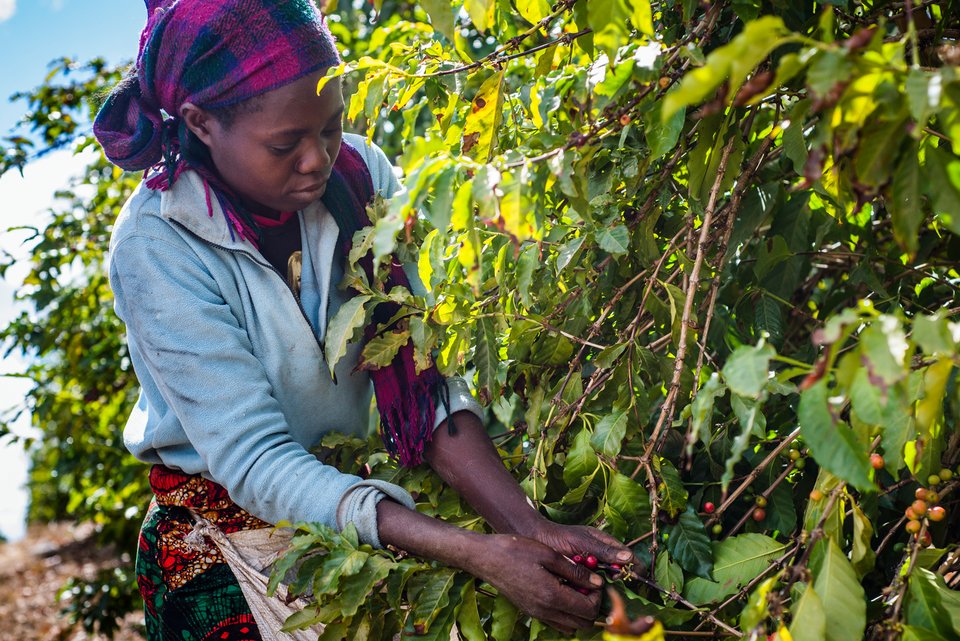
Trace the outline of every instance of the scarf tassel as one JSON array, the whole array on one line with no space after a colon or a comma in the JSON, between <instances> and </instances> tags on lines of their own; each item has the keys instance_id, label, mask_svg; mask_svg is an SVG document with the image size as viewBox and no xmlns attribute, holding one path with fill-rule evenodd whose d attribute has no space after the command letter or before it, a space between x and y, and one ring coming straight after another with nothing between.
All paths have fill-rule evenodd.
<instances>
[{"instance_id":1,"label":"scarf tassel","mask_svg":"<svg viewBox=\"0 0 960 641\"><path fill-rule=\"evenodd\" d=\"M373 380L377 404L380 414L380 424L382 441L389 454L403 466L408 467L419 465L423 460L423 454L433 435L437 404L442 405L447 413L448 433L454 434L456 429L450 409L449 394L446 381L434 367L416 375L413 363L413 344L408 344L402 348L393 366L372 371L371 376Z\"/></svg>"}]
</instances>

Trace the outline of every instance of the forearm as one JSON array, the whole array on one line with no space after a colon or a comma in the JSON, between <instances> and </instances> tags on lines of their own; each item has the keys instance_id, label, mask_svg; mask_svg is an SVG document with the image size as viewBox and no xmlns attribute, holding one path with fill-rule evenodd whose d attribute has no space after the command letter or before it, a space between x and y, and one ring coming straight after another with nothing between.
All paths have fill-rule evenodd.
<instances>
[{"instance_id":1,"label":"forearm","mask_svg":"<svg viewBox=\"0 0 960 641\"><path fill-rule=\"evenodd\" d=\"M497 451L478 418L470 412L459 412L454 415L456 430L454 434L449 434L445 422L436 430L432 440L425 453L425 459L444 481L452 487L498 532L530 536L536 527L545 520L529 503L521 487L506 469Z\"/></svg>"},{"instance_id":2,"label":"forearm","mask_svg":"<svg viewBox=\"0 0 960 641\"><path fill-rule=\"evenodd\" d=\"M479 552L484 542L484 535L457 527L407 508L391 500L382 500L377 507L377 521L381 543L391 545L419 557L435 560L471 573L475 575L480 574L476 560L482 556Z\"/></svg>"}]
</instances>

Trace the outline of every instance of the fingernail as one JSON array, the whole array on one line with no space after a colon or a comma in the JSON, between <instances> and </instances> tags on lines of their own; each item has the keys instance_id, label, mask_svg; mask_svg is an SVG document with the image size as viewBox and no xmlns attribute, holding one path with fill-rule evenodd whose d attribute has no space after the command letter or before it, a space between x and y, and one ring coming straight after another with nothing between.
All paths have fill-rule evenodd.
<instances>
[{"instance_id":1,"label":"fingernail","mask_svg":"<svg viewBox=\"0 0 960 641\"><path fill-rule=\"evenodd\" d=\"M591 576L590 581L593 585L598 587L602 586L603 582L600 576L599 576L595 574Z\"/></svg>"},{"instance_id":2,"label":"fingernail","mask_svg":"<svg viewBox=\"0 0 960 641\"><path fill-rule=\"evenodd\" d=\"M621 561L630 561L633 557L632 553L626 550L617 553L617 559Z\"/></svg>"}]
</instances>

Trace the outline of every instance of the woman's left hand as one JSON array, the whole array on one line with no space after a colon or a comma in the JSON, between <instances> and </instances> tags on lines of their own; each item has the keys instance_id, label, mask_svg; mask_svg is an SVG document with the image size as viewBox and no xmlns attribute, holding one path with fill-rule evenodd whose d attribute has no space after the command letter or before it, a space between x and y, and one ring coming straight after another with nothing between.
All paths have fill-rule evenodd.
<instances>
[{"instance_id":1,"label":"woman's left hand","mask_svg":"<svg viewBox=\"0 0 960 641\"><path fill-rule=\"evenodd\" d=\"M543 519L527 535L552 549L570 558L577 555L587 556L594 555L600 563L622 565L639 562L629 548L613 537L595 528L579 525L562 525Z\"/></svg>"}]
</instances>

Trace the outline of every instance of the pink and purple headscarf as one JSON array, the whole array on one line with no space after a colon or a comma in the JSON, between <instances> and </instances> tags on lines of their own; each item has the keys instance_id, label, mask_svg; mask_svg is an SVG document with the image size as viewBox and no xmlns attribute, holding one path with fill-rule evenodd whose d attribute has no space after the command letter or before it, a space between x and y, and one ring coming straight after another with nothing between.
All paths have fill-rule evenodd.
<instances>
[{"instance_id":1,"label":"pink and purple headscarf","mask_svg":"<svg viewBox=\"0 0 960 641\"><path fill-rule=\"evenodd\" d=\"M148 18L140 37L139 51L133 73L114 89L95 118L94 133L111 162L128 171L157 170L147 186L168 189L185 168L197 170L212 187L234 229L254 243L247 217L233 206L230 190L218 181L210 168L192 162L180 151L188 131L177 114L186 101L207 109L226 108L287 84L316 71L339 63L340 58L322 16L312 0L146 0Z\"/></svg>"}]
</instances>

